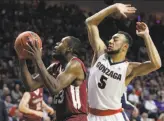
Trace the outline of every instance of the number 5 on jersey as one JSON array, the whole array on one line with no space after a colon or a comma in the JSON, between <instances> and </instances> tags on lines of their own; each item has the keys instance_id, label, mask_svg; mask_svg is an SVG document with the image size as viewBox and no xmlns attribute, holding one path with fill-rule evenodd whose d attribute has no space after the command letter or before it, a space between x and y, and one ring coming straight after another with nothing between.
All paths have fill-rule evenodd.
<instances>
[{"instance_id":1,"label":"number 5 on jersey","mask_svg":"<svg viewBox=\"0 0 164 121\"><path fill-rule=\"evenodd\" d=\"M104 89L106 86L107 76L106 78L103 74L100 79L100 82L98 83L98 87L102 89Z\"/></svg>"}]
</instances>

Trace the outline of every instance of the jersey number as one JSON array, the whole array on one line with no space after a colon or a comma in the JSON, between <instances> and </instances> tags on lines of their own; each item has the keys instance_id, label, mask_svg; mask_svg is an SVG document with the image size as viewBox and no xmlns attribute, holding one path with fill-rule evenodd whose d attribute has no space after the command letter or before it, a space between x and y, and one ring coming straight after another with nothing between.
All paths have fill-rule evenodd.
<instances>
[{"instance_id":1,"label":"jersey number","mask_svg":"<svg viewBox=\"0 0 164 121\"><path fill-rule=\"evenodd\" d=\"M54 100L54 104L59 104L63 103L64 99L64 91L63 90L58 93L60 94L55 95Z\"/></svg>"},{"instance_id":2,"label":"jersey number","mask_svg":"<svg viewBox=\"0 0 164 121\"><path fill-rule=\"evenodd\" d=\"M98 83L98 87L102 89L104 89L106 86L107 76L106 78L103 74L100 79L100 82Z\"/></svg>"},{"instance_id":3,"label":"jersey number","mask_svg":"<svg viewBox=\"0 0 164 121\"><path fill-rule=\"evenodd\" d=\"M75 87L71 85L70 89L72 90L70 90L71 92L73 105L75 109L80 109L81 107L80 94L80 92L79 87Z\"/></svg>"}]
</instances>

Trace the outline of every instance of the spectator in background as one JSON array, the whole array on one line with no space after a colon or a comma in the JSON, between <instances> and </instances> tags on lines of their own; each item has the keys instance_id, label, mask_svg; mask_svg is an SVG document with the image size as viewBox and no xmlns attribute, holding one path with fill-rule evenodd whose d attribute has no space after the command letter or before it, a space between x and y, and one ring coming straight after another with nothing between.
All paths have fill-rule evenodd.
<instances>
[{"instance_id":1,"label":"spectator in background","mask_svg":"<svg viewBox=\"0 0 164 121\"><path fill-rule=\"evenodd\" d=\"M3 102L0 98L0 121L8 121L8 116L6 108L4 101Z\"/></svg>"},{"instance_id":2,"label":"spectator in background","mask_svg":"<svg viewBox=\"0 0 164 121\"><path fill-rule=\"evenodd\" d=\"M153 101L153 96L151 95L149 95L148 100L145 101L144 106L147 111L148 111L149 117L156 119L157 117L158 110L154 100Z\"/></svg>"},{"instance_id":3,"label":"spectator in background","mask_svg":"<svg viewBox=\"0 0 164 121\"><path fill-rule=\"evenodd\" d=\"M155 103L158 109L158 113L161 113L159 114L164 113L164 100L163 102L160 95L157 99L156 101L155 99Z\"/></svg>"},{"instance_id":4,"label":"spectator in background","mask_svg":"<svg viewBox=\"0 0 164 121\"><path fill-rule=\"evenodd\" d=\"M22 92L20 90L20 85L18 84L16 84L14 90L11 91L11 95L14 103L19 103L22 96Z\"/></svg>"},{"instance_id":5,"label":"spectator in background","mask_svg":"<svg viewBox=\"0 0 164 121\"><path fill-rule=\"evenodd\" d=\"M144 112L141 116L141 120L139 121L156 121L153 119L148 118L148 114Z\"/></svg>"},{"instance_id":6,"label":"spectator in background","mask_svg":"<svg viewBox=\"0 0 164 121\"><path fill-rule=\"evenodd\" d=\"M135 91L136 93L135 89L133 89L131 94L129 94L128 99L129 101L135 105L139 104L140 102L139 103L139 98L136 94Z\"/></svg>"},{"instance_id":7,"label":"spectator in background","mask_svg":"<svg viewBox=\"0 0 164 121\"><path fill-rule=\"evenodd\" d=\"M49 96L47 101L47 105L51 107L53 107L54 110L53 98L52 96Z\"/></svg>"},{"instance_id":8,"label":"spectator in background","mask_svg":"<svg viewBox=\"0 0 164 121\"><path fill-rule=\"evenodd\" d=\"M2 94L2 98L1 96L2 100L5 100L5 97L8 95L10 95L10 91L8 87L6 86L4 86Z\"/></svg>"},{"instance_id":9,"label":"spectator in background","mask_svg":"<svg viewBox=\"0 0 164 121\"><path fill-rule=\"evenodd\" d=\"M9 111L12 107L16 107L16 105L12 104L12 100L10 95L7 95L5 98L5 102L4 100L6 108L8 112L9 112Z\"/></svg>"}]
</instances>

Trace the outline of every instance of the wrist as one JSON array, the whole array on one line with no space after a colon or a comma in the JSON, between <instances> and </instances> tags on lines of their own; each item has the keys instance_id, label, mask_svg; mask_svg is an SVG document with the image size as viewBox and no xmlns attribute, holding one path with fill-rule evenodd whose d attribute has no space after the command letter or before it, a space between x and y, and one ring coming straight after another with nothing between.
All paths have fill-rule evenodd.
<instances>
[{"instance_id":1,"label":"wrist","mask_svg":"<svg viewBox=\"0 0 164 121\"><path fill-rule=\"evenodd\" d=\"M145 34L141 37L145 40L146 40L151 36L149 34Z\"/></svg>"},{"instance_id":2,"label":"wrist","mask_svg":"<svg viewBox=\"0 0 164 121\"><path fill-rule=\"evenodd\" d=\"M24 59L19 59L19 63L22 65L26 64L26 60Z\"/></svg>"},{"instance_id":3,"label":"wrist","mask_svg":"<svg viewBox=\"0 0 164 121\"><path fill-rule=\"evenodd\" d=\"M108 7L111 9L113 9L113 12L115 12L119 11L118 4L119 3L116 3Z\"/></svg>"},{"instance_id":4,"label":"wrist","mask_svg":"<svg viewBox=\"0 0 164 121\"><path fill-rule=\"evenodd\" d=\"M42 58L40 57L35 57L33 61L39 64L42 63Z\"/></svg>"}]
</instances>

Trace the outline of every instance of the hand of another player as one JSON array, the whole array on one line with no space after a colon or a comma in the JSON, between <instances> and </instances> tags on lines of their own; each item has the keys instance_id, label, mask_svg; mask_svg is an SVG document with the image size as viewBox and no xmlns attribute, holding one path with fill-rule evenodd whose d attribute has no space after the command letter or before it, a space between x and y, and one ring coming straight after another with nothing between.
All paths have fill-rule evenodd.
<instances>
[{"instance_id":1,"label":"hand of another player","mask_svg":"<svg viewBox=\"0 0 164 121\"><path fill-rule=\"evenodd\" d=\"M39 45L37 41L38 40L33 40L35 41L30 41L27 43L26 43L28 47L29 48L24 50L26 51L30 54L28 55L31 55L32 59L37 59L35 60L40 59L41 59L42 53L40 47L39 49Z\"/></svg>"},{"instance_id":2,"label":"hand of another player","mask_svg":"<svg viewBox=\"0 0 164 121\"><path fill-rule=\"evenodd\" d=\"M116 3L115 5L118 12L123 15L123 17L127 18L127 14L131 14L135 13L137 9L134 7L133 7L129 4Z\"/></svg>"},{"instance_id":3,"label":"hand of another player","mask_svg":"<svg viewBox=\"0 0 164 121\"><path fill-rule=\"evenodd\" d=\"M147 25L143 22L137 22L136 25L137 23L136 28L136 34L141 37L145 37L145 36L149 35L149 30Z\"/></svg>"}]
</instances>

